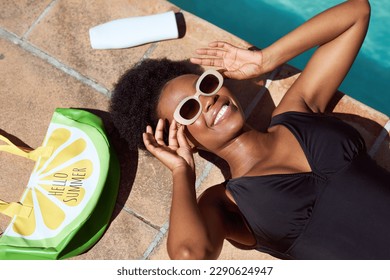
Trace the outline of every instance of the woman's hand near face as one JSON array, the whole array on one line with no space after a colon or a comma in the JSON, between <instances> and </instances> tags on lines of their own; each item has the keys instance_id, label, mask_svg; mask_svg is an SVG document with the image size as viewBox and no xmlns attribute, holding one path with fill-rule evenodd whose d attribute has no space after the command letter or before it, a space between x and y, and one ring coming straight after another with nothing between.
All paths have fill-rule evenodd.
<instances>
[{"instance_id":1,"label":"woman's hand near face","mask_svg":"<svg viewBox=\"0 0 390 280\"><path fill-rule=\"evenodd\" d=\"M158 123L154 135L152 129L149 125L146 131L143 135L143 140L146 147L150 152L172 171L173 178L171 207L169 223L167 246L169 256L173 259L201 259L216 258L218 255L223 242L223 237L219 237L217 246L210 238L209 229L204 217L199 208L197 200L195 185L195 168L192 150L184 134L184 125L178 128L176 122L172 121L169 130L169 135L168 146L163 140L164 121L160 119Z\"/></svg>"},{"instance_id":2,"label":"woman's hand near face","mask_svg":"<svg viewBox=\"0 0 390 280\"><path fill-rule=\"evenodd\" d=\"M219 41L209 43L209 48L201 48L196 50L196 54L208 56L210 57L191 58L191 62L199 65L220 67L224 69L224 75L229 78L240 80L257 77L266 72L263 66L263 56L261 51L255 51L239 48L225 42Z\"/></svg>"},{"instance_id":3,"label":"woman's hand near face","mask_svg":"<svg viewBox=\"0 0 390 280\"><path fill-rule=\"evenodd\" d=\"M176 121L173 120L170 126L169 131L169 138L167 146L163 139L164 122L161 118L158 122L154 136L152 128L148 126L145 133L143 133L143 140L146 147L149 152L150 152L166 166L173 172L175 170L179 168L190 168L193 172L195 169L195 167L192 150L184 134L184 125L178 128Z\"/></svg>"}]
</instances>

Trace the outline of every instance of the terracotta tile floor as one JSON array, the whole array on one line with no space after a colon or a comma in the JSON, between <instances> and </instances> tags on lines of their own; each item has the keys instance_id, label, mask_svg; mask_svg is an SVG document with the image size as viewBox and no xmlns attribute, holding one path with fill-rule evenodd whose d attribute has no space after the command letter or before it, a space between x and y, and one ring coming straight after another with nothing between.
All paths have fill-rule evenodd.
<instances>
[{"instance_id":1,"label":"terracotta tile floor","mask_svg":"<svg viewBox=\"0 0 390 280\"><path fill-rule=\"evenodd\" d=\"M119 75L132 65L146 58L167 57L173 59L184 59L191 56L195 48L202 46L215 39L226 40L243 47L249 47L247 43L209 23L183 11L187 27L186 35L180 39L153 43L121 50L94 50L90 47L88 29L98 24L119 18L146 15L180 9L165 0L47 0L37 1L1 1L0 30L0 113L0 130L17 138L31 147L37 147L41 144L54 109L58 107L70 107L90 109L103 118L109 136L120 158L122 176L119 194L110 227L99 242L90 250L74 259L168 259L165 247L171 194L169 173L158 161L140 152L131 152L126 149L126 144L119 139L107 113L110 93ZM284 65L274 76L274 81L269 83L268 89L264 86L266 77L240 84L233 82L229 85L235 91L245 90L247 94L240 98L251 125L263 130L269 120L269 115L293 80L300 74L294 69ZM365 138L372 154L381 164L390 169L389 156L389 118L342 94L333 110L358 128ZM18 200L28 180L33 164L24 159L17 160L12 156L0 153L0 162L3 169L0 175L0 193L3 200ZM215 159L208 160L197 155L197 188L199 192L212 185L224 180L224 171ZM226 243L220 259L273 259L268 255L253 251L241 251ZM0 233L9 221L0 215Z\"/></svg>"}]
</instances>

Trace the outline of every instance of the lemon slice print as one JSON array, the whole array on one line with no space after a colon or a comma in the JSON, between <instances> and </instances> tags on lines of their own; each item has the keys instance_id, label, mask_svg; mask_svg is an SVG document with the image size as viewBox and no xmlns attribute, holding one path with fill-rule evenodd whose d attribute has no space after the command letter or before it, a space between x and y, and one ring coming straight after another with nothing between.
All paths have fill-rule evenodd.
<instances>
[{"instance_id":1,"label":"lemon slice print","mask_svg":"<svg viewBox=\"0 0 390 280\"><path fill-rule=\"evenodd\" d=\"M19 237L22 236L26 239L32 240L41 238L50 239L58 234L78 217L83 211L94 194L95 188L98 184L100 171L100 162L98 152L88 136L83 131L78 128L55 123L51 123L45 140L43 146L53 148L50 156L43 156L39 158L30 177L26 190L21 200L22 204L33 207L33 210L28 218L15 216L13 226L8 228L5 234L9 236Z\"/></svg>"}]
</instances>

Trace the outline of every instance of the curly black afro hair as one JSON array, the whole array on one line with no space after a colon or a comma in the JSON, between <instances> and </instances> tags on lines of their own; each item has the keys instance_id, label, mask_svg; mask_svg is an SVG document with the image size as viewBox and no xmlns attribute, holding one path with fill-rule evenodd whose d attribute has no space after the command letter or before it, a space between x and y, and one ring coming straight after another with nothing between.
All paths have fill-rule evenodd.
<instances>
[{"instance_id":1,"label":"curly black afro hair","mask_svg":"<svg viewBox=\"0 0 390 280\"><path fill-rule=\"evenodd\" d=\"M162 88L170 80L183 74L202 74L202 67L192 64L188 60L174 61L165 58L161 59L147 59L136 65L125 72L119 79L114 88L110 104L110 111L113 122L120 134L128 143L131 150L141 149L146 150L142 139L142 134L145 130L147 125L151 125L154 129L158 120L156 113L157 105Z\"/></svg>"}]
</instances>

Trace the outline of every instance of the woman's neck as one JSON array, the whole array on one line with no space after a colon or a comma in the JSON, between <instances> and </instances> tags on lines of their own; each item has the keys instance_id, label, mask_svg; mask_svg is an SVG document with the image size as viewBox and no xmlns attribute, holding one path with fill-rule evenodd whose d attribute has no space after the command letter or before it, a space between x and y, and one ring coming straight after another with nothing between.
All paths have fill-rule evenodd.
<instances>
[{"instance_id":1,"label":"woman's neck","mask_svg":"<svg viewBox=\"0 0 390 280\"><path fill-rule=\"evenodd\" d=\"M216 154L225 160L229 164L231 173L233 178L243 176L253 169L253 167L262 161L266 159L269 152L269 148L272 141L272 135L269 133L263 133L252 129L250 130L246 130L244 131L225 146Z\"/></svg>"}]
</instances>

